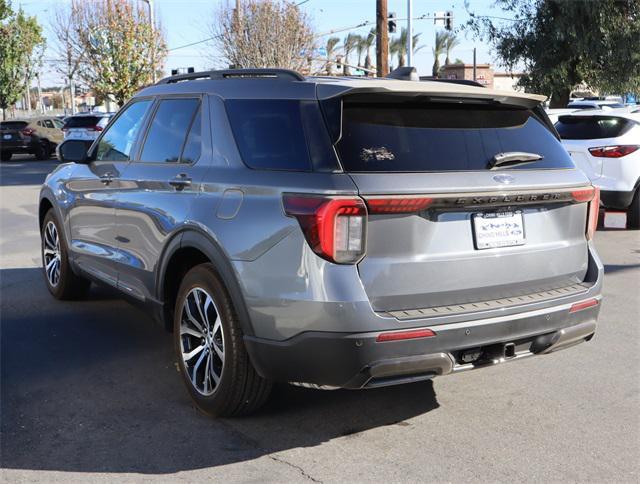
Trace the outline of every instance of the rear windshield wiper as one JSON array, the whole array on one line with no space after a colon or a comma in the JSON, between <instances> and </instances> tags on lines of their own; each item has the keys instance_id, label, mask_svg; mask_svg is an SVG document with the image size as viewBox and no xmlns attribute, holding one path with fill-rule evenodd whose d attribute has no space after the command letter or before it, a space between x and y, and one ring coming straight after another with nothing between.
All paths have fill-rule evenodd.
<instances>
[{"instance_id":1,"label":"rear windshield wiper","mask_svg":"<svg viewBox=\"0 0 640 484\"><path fill-rule=\"evenodd\" d=\"M496 169L500 167L508 165L512 166L536 162L543 159L542 155L536 153L520 152L503 152L495 154L493 158L489 162L489 170Z\"/></svg>"}]
</instances>

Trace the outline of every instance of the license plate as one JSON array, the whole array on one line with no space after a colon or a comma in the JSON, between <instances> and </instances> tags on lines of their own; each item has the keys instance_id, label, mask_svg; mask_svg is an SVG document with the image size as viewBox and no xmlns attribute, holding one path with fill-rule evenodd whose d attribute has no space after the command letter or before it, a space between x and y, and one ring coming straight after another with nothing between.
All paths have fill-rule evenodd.
<instances>
[{"instance_id":1,"label":"license plate","mask_svg":"<svg viewBox=\"0 0 640 484\"><path fill-rule=\"evenodd\" d=\"M508 212L482 213L473 215L473 226L476 249L486 249L503 247L516 246L525 244L525 238L522 211Z\"/></svg>"},{"instance_id":2,"label":"license plate","mask_svg":"<svg viewBox=\"0 0 640 484\"><path fill-rule=\"evenodd\" d=\"M12 135L10 134L5 134L4 136L3 134L3 139L8 140L12 139Z\"/></svg>"}]
</instances>

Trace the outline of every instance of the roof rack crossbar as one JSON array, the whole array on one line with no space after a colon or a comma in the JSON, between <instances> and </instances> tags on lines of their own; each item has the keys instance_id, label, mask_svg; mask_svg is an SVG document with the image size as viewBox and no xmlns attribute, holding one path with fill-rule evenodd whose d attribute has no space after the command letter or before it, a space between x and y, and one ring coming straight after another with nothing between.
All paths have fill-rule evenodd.
<instances>
[{"instance_id":1,"label":"roof rack crossbar","mask_svg":"<svg viewBox=\"0 0 640 484\"><path fill-rule=\"evenodd\" d=\"M301 74L295 71L287 69L280 69L256 68L254 69L235 69L208 71L196 72L171 76L160 80L157 84L168 84L191 80L204 79L212 79L216 80L227 79L250 78L261 78L278 79L290 81L304 81L305 79Z\"/></svg>"}]
</instances>

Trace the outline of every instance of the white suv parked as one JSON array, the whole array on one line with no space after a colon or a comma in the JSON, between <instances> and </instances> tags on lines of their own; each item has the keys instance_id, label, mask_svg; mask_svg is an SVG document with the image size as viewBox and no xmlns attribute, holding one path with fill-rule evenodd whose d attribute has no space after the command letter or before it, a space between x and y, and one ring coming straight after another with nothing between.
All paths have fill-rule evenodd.
<instances>
[{"instance_id":1,"label":"white suv parked","mask_svg":"<svg viewBox=\"0 0 640 484\"><path fill-rule=\"evenodd\" d=\"M586 173L595 185L601 188L601 204L606 208L626 210L628 214L628 228L640 229L640 197L639 193L640 175L640 113L631 113L621 110L604 112L582 112L561 116L555 126L561 137L564 145L578 167Z\"/></svg>"}]
</instances>

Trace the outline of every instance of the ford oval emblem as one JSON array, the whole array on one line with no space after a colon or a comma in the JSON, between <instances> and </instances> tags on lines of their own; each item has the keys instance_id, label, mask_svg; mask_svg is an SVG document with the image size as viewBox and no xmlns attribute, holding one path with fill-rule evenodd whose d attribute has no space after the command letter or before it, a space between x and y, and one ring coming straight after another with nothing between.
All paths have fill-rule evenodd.
<instances>
[{"instance_id":1,"label":"ford oval emblem","mask_svg":"<svg viewBox=\"0 0 640 484\"><path fill-rule=\"evenodd\" d=\"M514 182L515 178L509 175L500 174L502 175L497 175L493 176L493 179L497 182L503 184L510 184Z\"/></svg>"}]
</instances>

